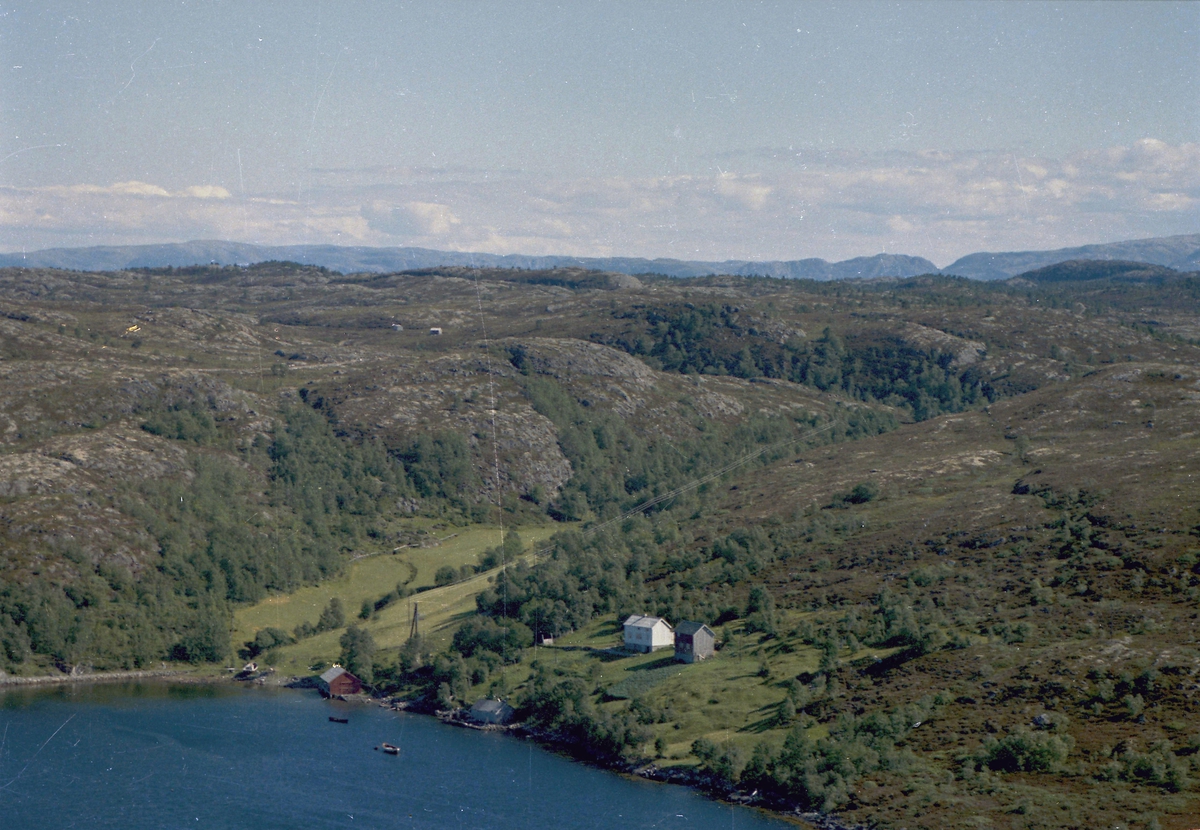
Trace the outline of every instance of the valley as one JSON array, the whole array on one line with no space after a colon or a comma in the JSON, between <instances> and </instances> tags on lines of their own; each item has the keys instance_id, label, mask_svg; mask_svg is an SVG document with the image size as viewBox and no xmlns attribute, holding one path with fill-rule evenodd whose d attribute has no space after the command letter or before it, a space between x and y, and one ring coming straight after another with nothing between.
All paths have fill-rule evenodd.
<instances>
[{"instance_id":1,"label":"valley","mask_svg":"<svg viewBox=\"0 0 1200 830\"><path fill-rule=\"evenodd\" d=\"M9 676L181 666L217 675L250 659L293 676L352 661L381 692L428 711L501 695L538 737L594 763L686 780L719 796L789 812L827 812L848 825L891 827L1194 827L1200 799L1200 282L1194 273L1078 264L985 283L939 275L830 282L742 277L675 278L590 271L444 267L392 274L347 274L286 262L97 272L0 269L0 665ZM707 622L717 634L717 655L695 666L617 652L621 620L633 613ZM409 639L413 602L421 608L421 637Z\"/></svg>"}]
</instances>

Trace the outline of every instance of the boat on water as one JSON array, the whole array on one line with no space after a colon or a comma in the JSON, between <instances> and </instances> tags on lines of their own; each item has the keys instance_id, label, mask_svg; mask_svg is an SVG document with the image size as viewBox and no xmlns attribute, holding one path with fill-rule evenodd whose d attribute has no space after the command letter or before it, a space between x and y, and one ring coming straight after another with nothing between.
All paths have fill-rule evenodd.
<instances>
[{"instance_id":1,"label":"boat on water","mask_svg":"<svg viewBox=\"0 0 1200 830\"><path fill-rule=\"evenodd\" d=\"M399 755L400 751L400 747L384 742L376 749L382 749L383 752L390 755Z\"/></svg>"},{"instance_id":2,"label":"boat on water","mask_svg":"<svg viewBox=\"0 0 1200 830\"><path fill-rule=\"evenodd\" d=\"M331 722L343 724L348 724L348 718L345 717L329 716L328 719Z\"/></svg>"}]
</instances>

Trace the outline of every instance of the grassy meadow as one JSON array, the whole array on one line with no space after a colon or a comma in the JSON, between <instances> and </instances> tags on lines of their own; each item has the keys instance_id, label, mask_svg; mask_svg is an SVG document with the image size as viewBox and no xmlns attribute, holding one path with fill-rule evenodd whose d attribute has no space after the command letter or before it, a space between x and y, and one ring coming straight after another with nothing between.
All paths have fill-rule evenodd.
<instances>
[{"instance_id":1,"label":"grassy meadow","mask_svg":"<svg viewBox=\"0 0 1200 830\"><path fill-rule=\"evenodd\" d=\"M491 570L445 586L433 588L436 571L443 566L458 568L476 563L483 551L500 543L500 533L497 527L482 525L444 532L440 545L427 548L402 548L396 552L373 555L351 562L340 577L286 594L276 595L236 610L232 638L234 652L263 628L272 627L290 632L303 622L314 623L332 598L338 598L344 607L348 625L353 622L370 631L379 649L397 649L409 637L413 602L420 603L421 631L433 649L444 649L453 637L455 623L475 612L475 597L495 575ZM345 628L338 628L271 651L264 660L280 671L295 674L309 674L311 666L336 660L340 650L339 639ZM357 615L364 601L373 603L402 583L413 594L376 612L369 620L360 620ZM537 545L561 528L547 525L516 528L528 547Z\"/></svg>"}]
</instances>

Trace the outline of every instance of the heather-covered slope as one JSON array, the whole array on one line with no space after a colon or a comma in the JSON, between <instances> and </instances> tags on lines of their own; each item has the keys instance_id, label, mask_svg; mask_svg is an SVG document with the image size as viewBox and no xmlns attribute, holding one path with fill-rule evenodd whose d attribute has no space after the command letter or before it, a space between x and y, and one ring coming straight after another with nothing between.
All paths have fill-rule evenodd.
<instances>
[{"instance_id":1,"label":"heather-covered slope","mask_svg":"<svg viewBox=\"0 0 1200 830\"><path fill-rule=\"evenodd\" d=\"M682 280L581 271L442 268L410 273L342 275L290 262L251 266L84 273L31 269L0 271L0 670L11 673L255 659L295 671L342 659L416 705L451 706L491 692L508 696L537 733L606 763L645 765L781 809L824 810L879 827L948 826L984 817L994 827L1075 827L1109 820L1183 828L1195 809L1198 557L1196 499L1200 287L1190 274L980 282L936 276L844 283L729 277ZM682 674L665 664L603 653L629 612L708 621L723 645L713 662ZM395 578L364 599L360 578L351 605L314 607L301 624L233 626L230 617L269 619L269 604L315 583L336 599L337 576L364 557ZM497 518L554 537L533 550L448 540ZM445 610L431 639L405 643L408 593ZM526 649L536 634L556 636L554 650Z\"/></svg>"}]
</instances>

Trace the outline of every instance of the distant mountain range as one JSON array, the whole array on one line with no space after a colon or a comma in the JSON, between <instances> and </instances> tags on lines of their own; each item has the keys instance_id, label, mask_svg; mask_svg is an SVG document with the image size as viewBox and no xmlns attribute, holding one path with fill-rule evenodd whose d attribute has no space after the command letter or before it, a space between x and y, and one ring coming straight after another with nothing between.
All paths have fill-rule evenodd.
<instances>
[{"instance_id":1,"label":"distant mountain range","mask_svg":"<svg viewBox=\"0 0 1200 830\"><path fill-rule=\"evenodd\" d=\"M285 260L321 266L344 273L398 271L445 266L472 266L537 270L567 267L577 267L629 274L657 273L678 278L721 274L819 280L913 276L938 272L982 280L1004 279L1069 260L1109 260L1134 261L1186 271L1200 269L1200 233L1044 251L969 254L941 270L926 258L896 254L880 254L831 263L819 258L785 261L730 260L715 262L618 257L608 258L508 255L454 252L408 247L349 247L325 245L268 246L222 241L199 241L154 245L46 249L29 253L0 254L0 267L47 267L80 270L107 271L141 267L178 267L200 264L244 264L274 260Z\"/></svg>"},{"instance_id":2,"label":"distant mountain range","mask_svg":"<svg viewBox=\"0 0 1200 830\"><path fill-rule=\"evenodd\" d=\"M1178 271L1200 271L1200 233L1194 234L1154 238L1043 251L993 253L985 252L968 254L940 271L944 273L984 280L1004 279L1067 261L1078 260L1121 261L1143 263L1171 268Z\"/></svg>"}]
</instances>

